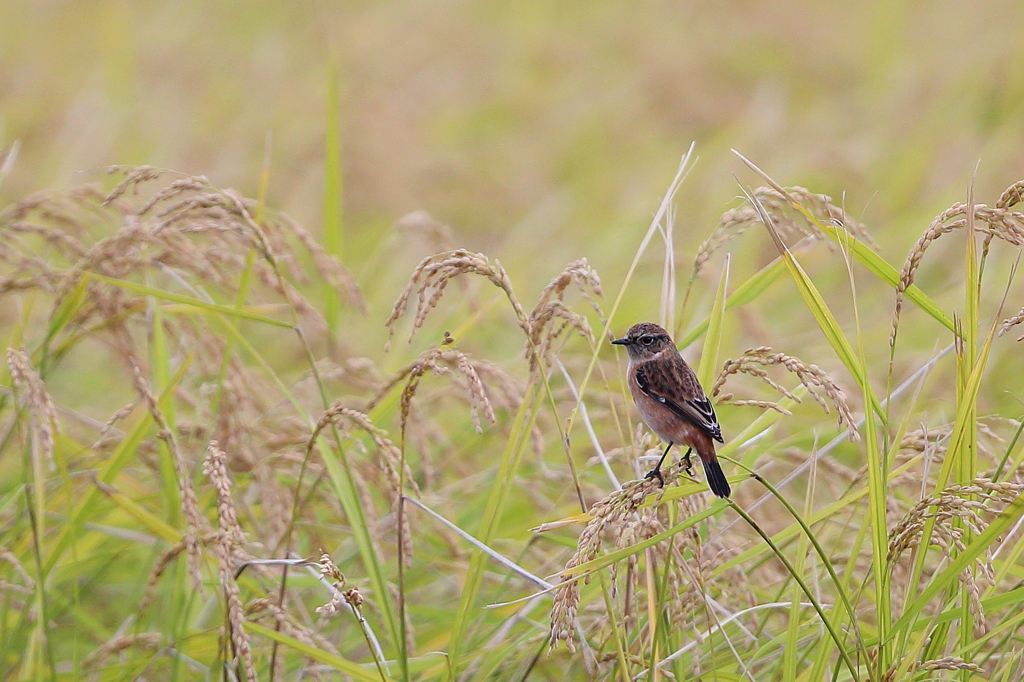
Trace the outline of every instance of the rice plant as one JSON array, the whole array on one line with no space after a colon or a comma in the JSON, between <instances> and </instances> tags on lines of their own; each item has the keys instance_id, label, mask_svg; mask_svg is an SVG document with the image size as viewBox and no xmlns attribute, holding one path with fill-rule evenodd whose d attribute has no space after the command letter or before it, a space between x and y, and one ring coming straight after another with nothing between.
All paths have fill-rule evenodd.
<instances>
[{"instance_id":1,"label":"rice plant","mask_svg":"<svg viewBox=\"0 0 1024 682\"><path fill-rule=\"evenodd\" d=\"M111 179L16 200L0 212L0 281L8 349L0 387L0 667L3 679L473 680L486 679L1015 680L1022 675L1022 410L1001 392L1020 364L1015 328L1024 320L1013 257L1024 241L1020 181L987 206L967 197L937 216L901 265L886 261L867 227L827 196L779 184L751 163L738 200L692 255L677 250L676 192L693 170L690 148L619 282L602 279L585 254L539 281L515 281L497 258L459 247L459 232L419 213L402 223L445 246L408 272L406 287L373 293L341 264L340 214L328 246L283 212L200 178L147 167L111 167ZM636 419L623 379L625 357L607 342L641 315L671 329L715 401L727 439L720 453L734 494L718 501L678 462L664 468L665 485L641 477L661 446ZM639 286L651 271L661 274L658 292ZM958 244L932 259L937 239ZM676 265L692 261L691 273L677 280ZM782 316L784 334L761 323Z\"/></svg>"}]
</instances>

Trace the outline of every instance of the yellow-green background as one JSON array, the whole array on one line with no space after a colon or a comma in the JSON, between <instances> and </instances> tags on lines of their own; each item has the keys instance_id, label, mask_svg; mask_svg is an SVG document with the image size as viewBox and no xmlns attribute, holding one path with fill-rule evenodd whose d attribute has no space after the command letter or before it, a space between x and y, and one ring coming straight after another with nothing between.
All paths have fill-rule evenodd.
<instances>
[{"instance_id":1,"label":"yellow-green background","mask_svg":"<svg viewBox=\"0 0 1024 682\"><path fill-rule=\"evenodd\" d=\"M331 69L339 73L343 182L344 260L367 295L368 314L344 310L336 357L365 355L394 370L468 317L456 287L412 347L405 345L406 320L391 355L383 355L384 319L415 263L437 245L392 227L401 216L422 208L454 230L455 244L500 258L527 305L568 260L586 256L614 295L685 149L695 140L700 159L677 195L677 264L684 283L694 250L736 200L738 185L760 183L728 150L735 147L780 182L829 194L878 239L883 257L898 268L931 219L973 188L978 202L993 204L1003 188L1024 176L1024 45L1016 2L890 2L407 2L76 2L0 1L0 153L20 142L20 155L0 190L0 203L98 178L108 164L147 164L204 176L255 197L270 145L268 202L319 233L323 208L325 134ZM763 343L819 364L842 383L860 415L859 393L785 276L751 310L727 319L720 358ZM47 383L56 401L103 421L134 395L124 376L104 373L109 357L83 353L68 372ZM872 277L857 269L859 304L872 383L884 396L893 295ZM962 311L963 238L943 237L929 253L917 282L948 311ZM1019 347L1009 336L996 341L979 411L1018 417ZM897 383L952 339L938 324L906 304L895 373ZM821 245L801 257L850 337L855 336L847 273L837 255ZM473 357L494 358L522 376L522 337L499 313L458 341ZM630 285L612 331L658 315L662 247L656 241ZM492 432L475 441L459 406L452 470L488 471L503 444ZM512 552L532 524L576 511L572 495L551 496L558 508L544 518L523 494L500 538ZM735 284L778 255L758 227L730 246ZM956 409L952 360L941 368L920 413L933 424L951 420ZM987 265L981 322L987 332L1014 253L1001 246ZM723 260L719 252L696 287L687 322L709 310ZM431 639L420 648L443 647L450 613L417 604ZM446 499L438 506L471 531L488 487L475 500ZM738 408L722 412L724 431L736 434L752 417ZM294 378L304 369L298 355L271 358ZM565 462L554 433L548 433L550 467ZM590 457L578 424L573 435L578 462ZM126 606L112 602L103 617L116 627ZM861 449L840 451L848 467L863 466ZM1022 304L1019 284L1010 294L1005 317ZM809 428L801 435L804 455L817 437ZM592 499L607 482L594 475ZM18 315L0 310L6 328ZM145 579L148 565L124 581ZM805 406L827 428L835 423Z\"/></svg>"}]
</instances>

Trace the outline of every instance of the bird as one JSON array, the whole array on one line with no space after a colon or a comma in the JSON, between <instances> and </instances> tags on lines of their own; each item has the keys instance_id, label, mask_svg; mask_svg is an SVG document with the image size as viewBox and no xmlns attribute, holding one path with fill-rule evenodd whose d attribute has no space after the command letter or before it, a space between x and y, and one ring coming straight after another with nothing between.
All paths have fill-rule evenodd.
<instances>
[{"instance_id":1,"label":"bird","mask_svg":"<svg viewBox=\"0 0 1024 682\"><path fill-rule=\"evenodd\" d=\"M716 455L714 442L724 443L720 427L713 406L702 388L696 375L680 354L667 331L656 323L642 322L632 326L624 337L611 342L625 347L630 358L627 371L629 388L641 417L657 436L668 444L656 467L646 475L645 479L657 478L664 485L661 467L672 446L676 444L689 448L684 456L688 472L690 468L690 454L694 449L701 459L710 489L718 497L727 498L732 492Z\"/></svg>"}]
</instances>

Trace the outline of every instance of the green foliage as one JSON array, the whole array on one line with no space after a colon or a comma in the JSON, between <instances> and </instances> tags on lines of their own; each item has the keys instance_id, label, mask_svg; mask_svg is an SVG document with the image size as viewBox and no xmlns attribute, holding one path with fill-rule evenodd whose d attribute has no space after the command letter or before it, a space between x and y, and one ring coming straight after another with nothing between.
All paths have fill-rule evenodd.
<instances>
[{"instance_id":1,"label":"green foliage","mask_svg":"<svg viewBox=\"0 0 1024 682\"><path fill-rule=\"evenodd\" d=\"M1021 289L1011 275L1024 232L1019 185L997 196L1019 174L1024 86L1019 31L1002 7L790 5L725 9L681 3L309 5L176 6L173 19L159 3L40 3L0 2L0 332L11 350L0 367L0 680L249 679L472 680L1020 680L1024 666L1024 555L1019 332ZM639 481L661 446L638 424L623 380L624 356L606 341L645 319L665 324L715 400L727 442L718 449L735 496L721 502L676 464L664 490ZM113 162L139 162L205 172L209 178L134 166L76 174ZM413 310L386 330L387 311L402 295ZM727 153L731 145L747 153L792 188ZM673 177L673 155L694 137L704 161L691 148ZM575 615L563 629L550 622L555 603ZM211 443L225 452L226 468L215 467Z\"/></svg>"},{"instance_id":2,"label":"green foliage","mask_svg":"<svg viewBox=\"0 0 1024 682\"><path fill-rule=\"evenodd\" d=\"M287 676L309 666L326 666L358 679L430 679L581 675L613 679L710 669L720 678L881 680L984 673L1005 677L1019 665L1021 553L1020 424L984 407L986 367L1013 339L999 335L1001 306L986 295L979 272L997 272L999 243L967 251L966 291L976 311L963 317L952 363L915 353L909 373L880 400L871 385L884 379L888 360L868 348L887 327L861 319L865 292L896 270L844 229L823 230L836 206L810 206L763 174L771 189L749 191L748 236L732 242L716 276L689 278L710 313L686 338L705 341L699 371L732 435L718 453L733 464L734 501L707 503L704 483L673 465L664 491L651 481L616 486L643 473L629 453L659 452L644 430L634 430L621 383L622 360L600 338L627 324L603 308L598 279L585 260L572 263L553 279L529 314L504 268L480 255L456 250L420 264L399 302L416 300L413 342L366 359L323 360L339 352L296 266L335 282L339 299L359 297L299 226L254 203L189 177L152 189L165 173L130 167L107 197L84 191L9 206L0 228L16 249L39 255L37 285L21 296L24 313L11 328L6 396L8 468L3 496L4 666L26 679L48 679L67 670L191 679L227 667L240 677ZM781 272L791 275L790 306L807 306L824 343L809 350L819 364L848 372L839 383L801 357L739 347L734 329L770 296L785 296ZM59 397L91 370L71 361L103 340L128 402L106 424L89 415L112 400L72 407ZM846 265L852 296L852 332L814 281L817 252ZM731 264L749 244L764 243L758 224L782 257L730 289ZM802 406L809 398L848 414L844 383L860 390L859 441ZM800 265L777 226L793 230L793 214L840 246L831 253L804 242ZM509 370L483 360L488 347L475 340L496 324L512 336L528 332L527 354L500 342ZM475 276L490 280L510 306L490 304L460 315L473 288L439 298ZM110 227L90 247L65 247L87 215ZM637 271L690 161L688 156L632 263ZM946 314L922 289L911 300L942 330ZM950 422L926 409L944 397L957 407ZM964 323L986 319L989 333L972 341ZM551 634L533 611L547 608L556 602ZM231 466L218 474L209 448L222 449ZM925 383L929 373L951 372L956 381ZM15 237L32 223L47 240ZM576 484L591 512L573 511ZM806 462L788 476L778 472L784 461ZM629 275L611 307L628 302ZM424 335L440 340L418 353ZM425 379L457 372L461 381ZM572 526L587 524L577 544ZM468 395L469 411L451 399ZM566 374L550 373L556 357Z\"/></svg>"}]
</instances>

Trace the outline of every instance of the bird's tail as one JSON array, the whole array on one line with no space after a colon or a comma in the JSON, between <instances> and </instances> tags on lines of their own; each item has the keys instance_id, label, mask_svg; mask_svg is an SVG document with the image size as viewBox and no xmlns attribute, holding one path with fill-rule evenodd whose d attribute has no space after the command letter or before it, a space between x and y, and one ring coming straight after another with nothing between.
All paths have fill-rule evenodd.
<instances>
[{"instance_id":1,"label":"bird's tail","mask_svg":"<svg viewBox=\"0 0 1024 682\"><path fill-rule=\"evenodd\" d=\"M726 498L730 496L731 490L725 475L716 456L712 453L708 458L701 457L708 483L712 492L717 496L722 498Z\"/></svg>"}]
</instances>

